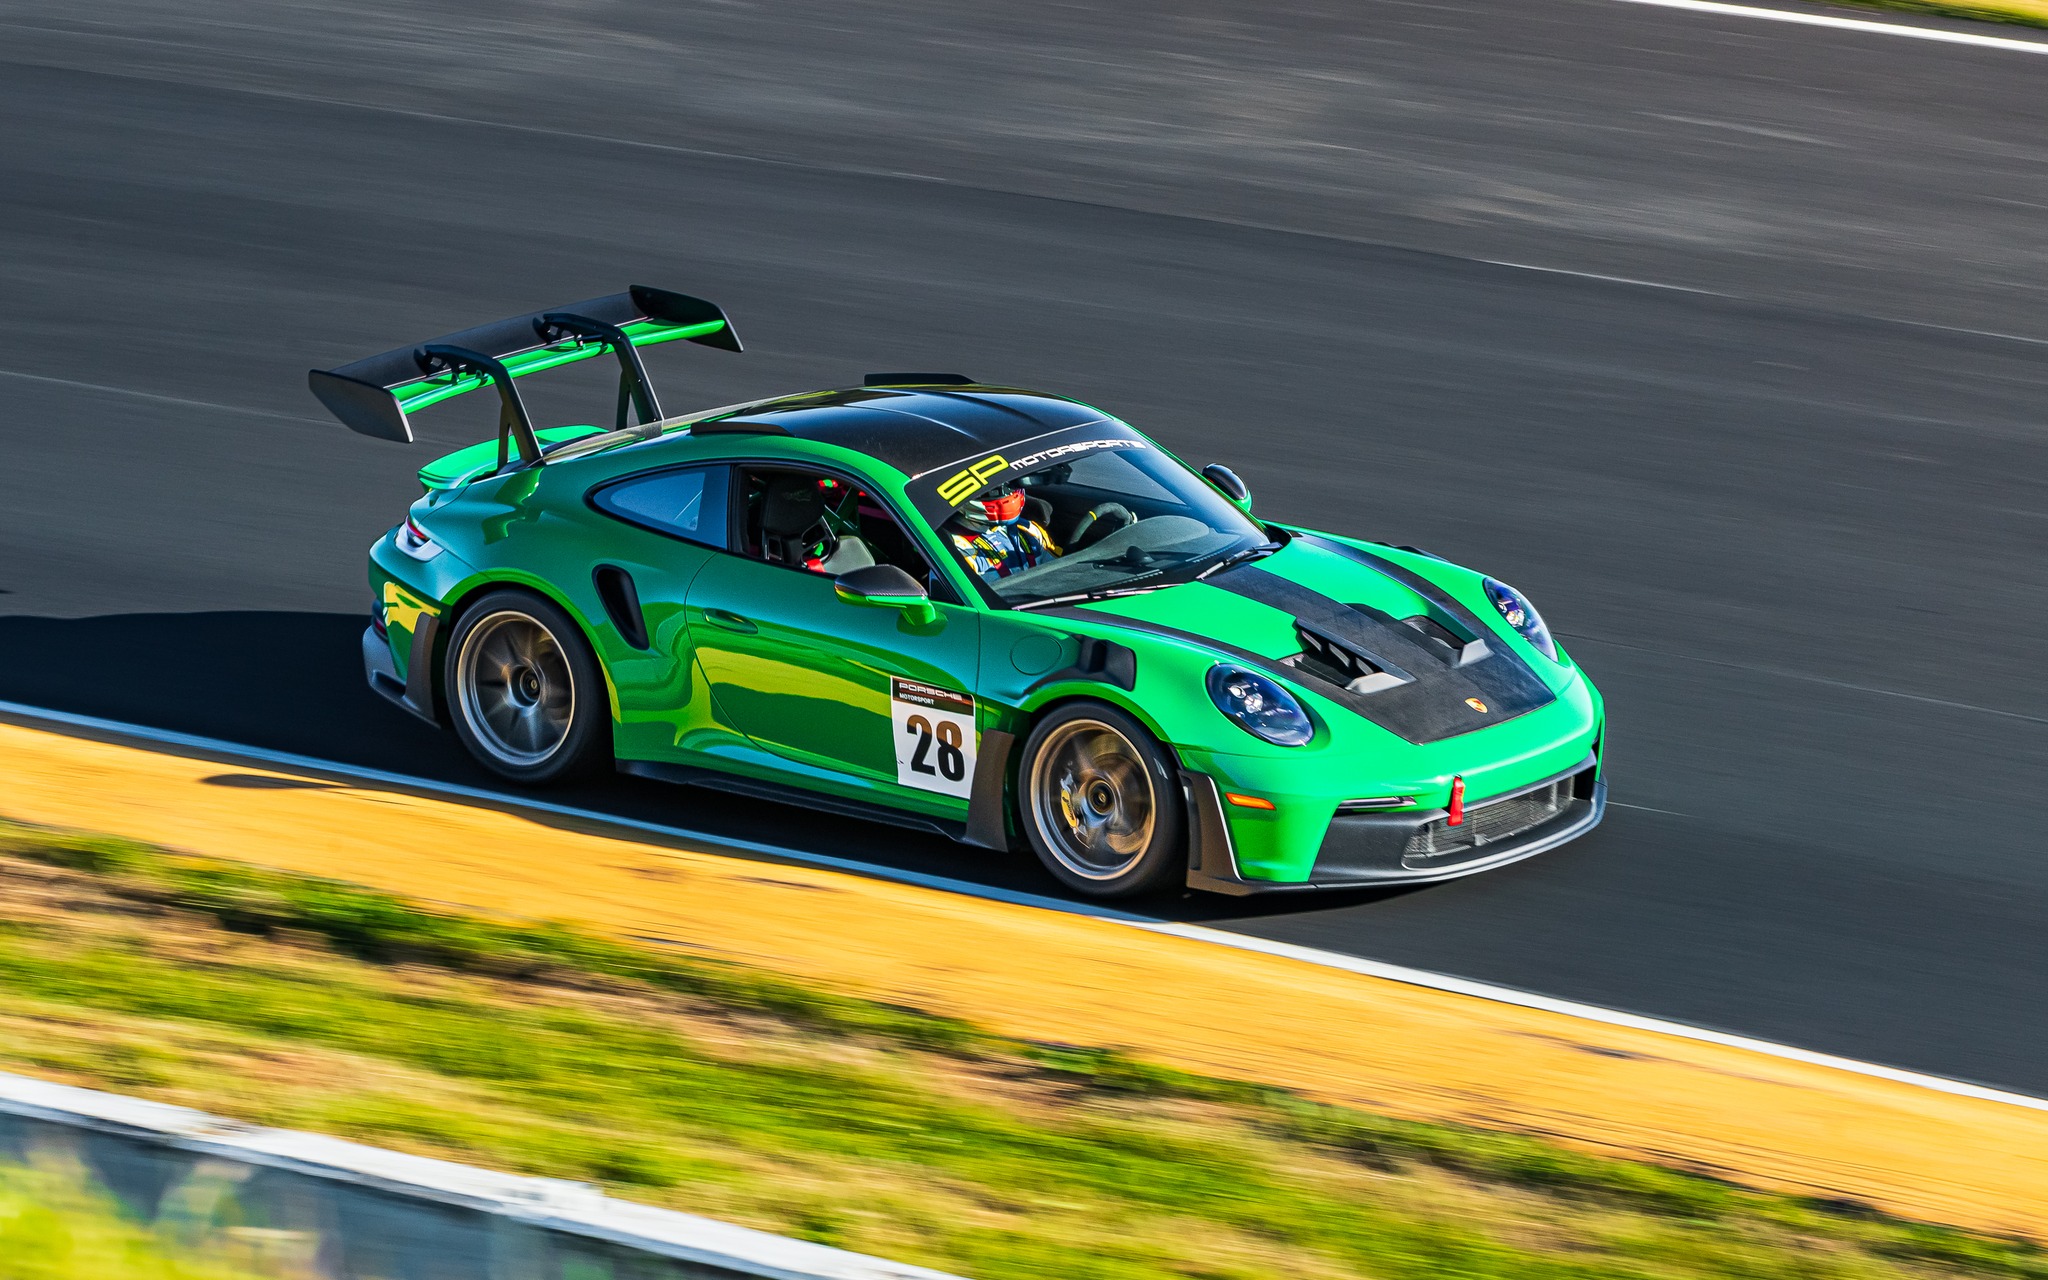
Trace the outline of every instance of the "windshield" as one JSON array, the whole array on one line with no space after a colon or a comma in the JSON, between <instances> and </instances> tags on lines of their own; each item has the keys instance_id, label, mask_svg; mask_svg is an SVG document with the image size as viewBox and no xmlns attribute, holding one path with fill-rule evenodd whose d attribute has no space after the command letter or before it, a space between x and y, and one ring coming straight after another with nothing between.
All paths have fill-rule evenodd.
<instances>
[{"instance_id":1,"label":"windshield","mask_svg":"<svg viewBox=\"0 0 2048 1280\"><path fill-rule=\"evenodd\" d=\"M1020 607L1158 587L1192 579L1234 557L1269 545L1269 534L1203 480L1150 445L1133 441L1008 475L963 501L938 525L943 540L998 604Z\"/></svg>"}]
</instances>

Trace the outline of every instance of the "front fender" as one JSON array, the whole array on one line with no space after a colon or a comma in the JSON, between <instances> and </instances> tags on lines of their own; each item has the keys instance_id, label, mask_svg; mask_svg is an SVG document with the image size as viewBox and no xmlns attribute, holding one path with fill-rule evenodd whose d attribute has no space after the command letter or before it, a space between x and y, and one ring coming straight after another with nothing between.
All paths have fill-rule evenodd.
<instances>
[{"instance_id":1,"label":"front fender","mask_svg":"<svg viewBox=\"0 0 2048 1280\"><path fill-rule=\"evenodd\" d=\"M1110 703L1141 721L1158 739L1175 749L1224 750L1283 759L1314 748L1285 748L1269 745L1243 732L1219 712L1208 695L1206 680L1210 668L1228 658L1193 641L1122 627L1114 617L1067 610L1043 613L993 613L984 627L983 698L1015 711L1000 727L1021 733L1044 709L1061 701L1088 698Z\"/></svg>"}]
</instances>

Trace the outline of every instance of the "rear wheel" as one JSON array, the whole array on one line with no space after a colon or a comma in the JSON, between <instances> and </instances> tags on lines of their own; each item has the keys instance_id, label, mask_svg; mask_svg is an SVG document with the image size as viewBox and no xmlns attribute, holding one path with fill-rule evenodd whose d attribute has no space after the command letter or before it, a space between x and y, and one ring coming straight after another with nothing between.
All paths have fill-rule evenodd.
<instances>
[{"instance_id":1,"label":"rear wheel","mask_svg":"<svg viewBox=\"0 0 2048 1280\"><path fill-rule=\"evenodd\" d=\"M1176 771L1165 749L1131 716L1106 704L1087 702L1060 707L1035 726L1023 752L1019 792L1020 823L1039 858L1056 878L1073 890L1092 897L1122 897L1165 888L1183 879L1186 867L1185 817Z\"/></svg>"},{"instance_id":2,"label":"rear wheel","mask_svg":"<svg viewBox=\"0 0 2048 1280\"><path fill-rule=\"evenodd\" d=\"M594 772L608 756L610 715L602 672L573 619L552 603L523 591L499 590L480 598L464 612L447 646L444 689L456 732L473 755L493 772L526 785L541 785Z\"/></svg>"}]
</instances>

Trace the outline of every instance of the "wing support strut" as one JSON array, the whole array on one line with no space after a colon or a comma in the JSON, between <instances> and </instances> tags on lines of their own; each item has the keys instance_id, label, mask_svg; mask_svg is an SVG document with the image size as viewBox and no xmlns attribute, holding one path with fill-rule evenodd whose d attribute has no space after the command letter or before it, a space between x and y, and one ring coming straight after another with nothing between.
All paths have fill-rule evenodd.
<instances>
[{"instance_id":1,"label":"wing support strut","mask_svg":"<svg viewBox=\"0 0 2048 1280\"><path fill-rule=\"evenodd\" d=\"M548 312L534 321L534 329L544 343L552 344L571 338L593 340L608 345L621 365L615 430L623 430L630 425L628 414L629 407L637 411L639 423L658 422L663 416L658 399L639 353L627 334L616 325L573 312Z\"/></svg>"},{"instance_id":2,"label":"wing support strut","mask_svg":"<svg viewBox=\"0 0 2048 1280\"><path fill-rule=\"evenodd\" d=\"M542 452L531 418L517 389L514 377L500 361L482 353L460 346L436 343L421 346L414 357L425 375L453 372L473 372L488 378L498 391L501 403L498 428L498 470L505 471L510 461L508 445L515 444L522 465L535 465L541 460Z\"/></svg>"}]
</instances>

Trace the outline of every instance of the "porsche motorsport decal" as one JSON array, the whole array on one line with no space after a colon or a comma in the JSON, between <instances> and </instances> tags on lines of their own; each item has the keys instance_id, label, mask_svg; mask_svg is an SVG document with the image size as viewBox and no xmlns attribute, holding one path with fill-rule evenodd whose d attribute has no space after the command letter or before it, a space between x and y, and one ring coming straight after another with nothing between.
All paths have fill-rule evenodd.
<instances>
[{"instance_id":1,"label":"porsche motorsport decal","mask_svg":"<svg viewBox=\"0 0 2048 1280\"><path fill-rule=\"evenodd\" d=\"M890 706L899 785L964 798L970 797L975 763L975 701L971 695L920 682L892 677Z\"/></svg>"}]
</instances>

